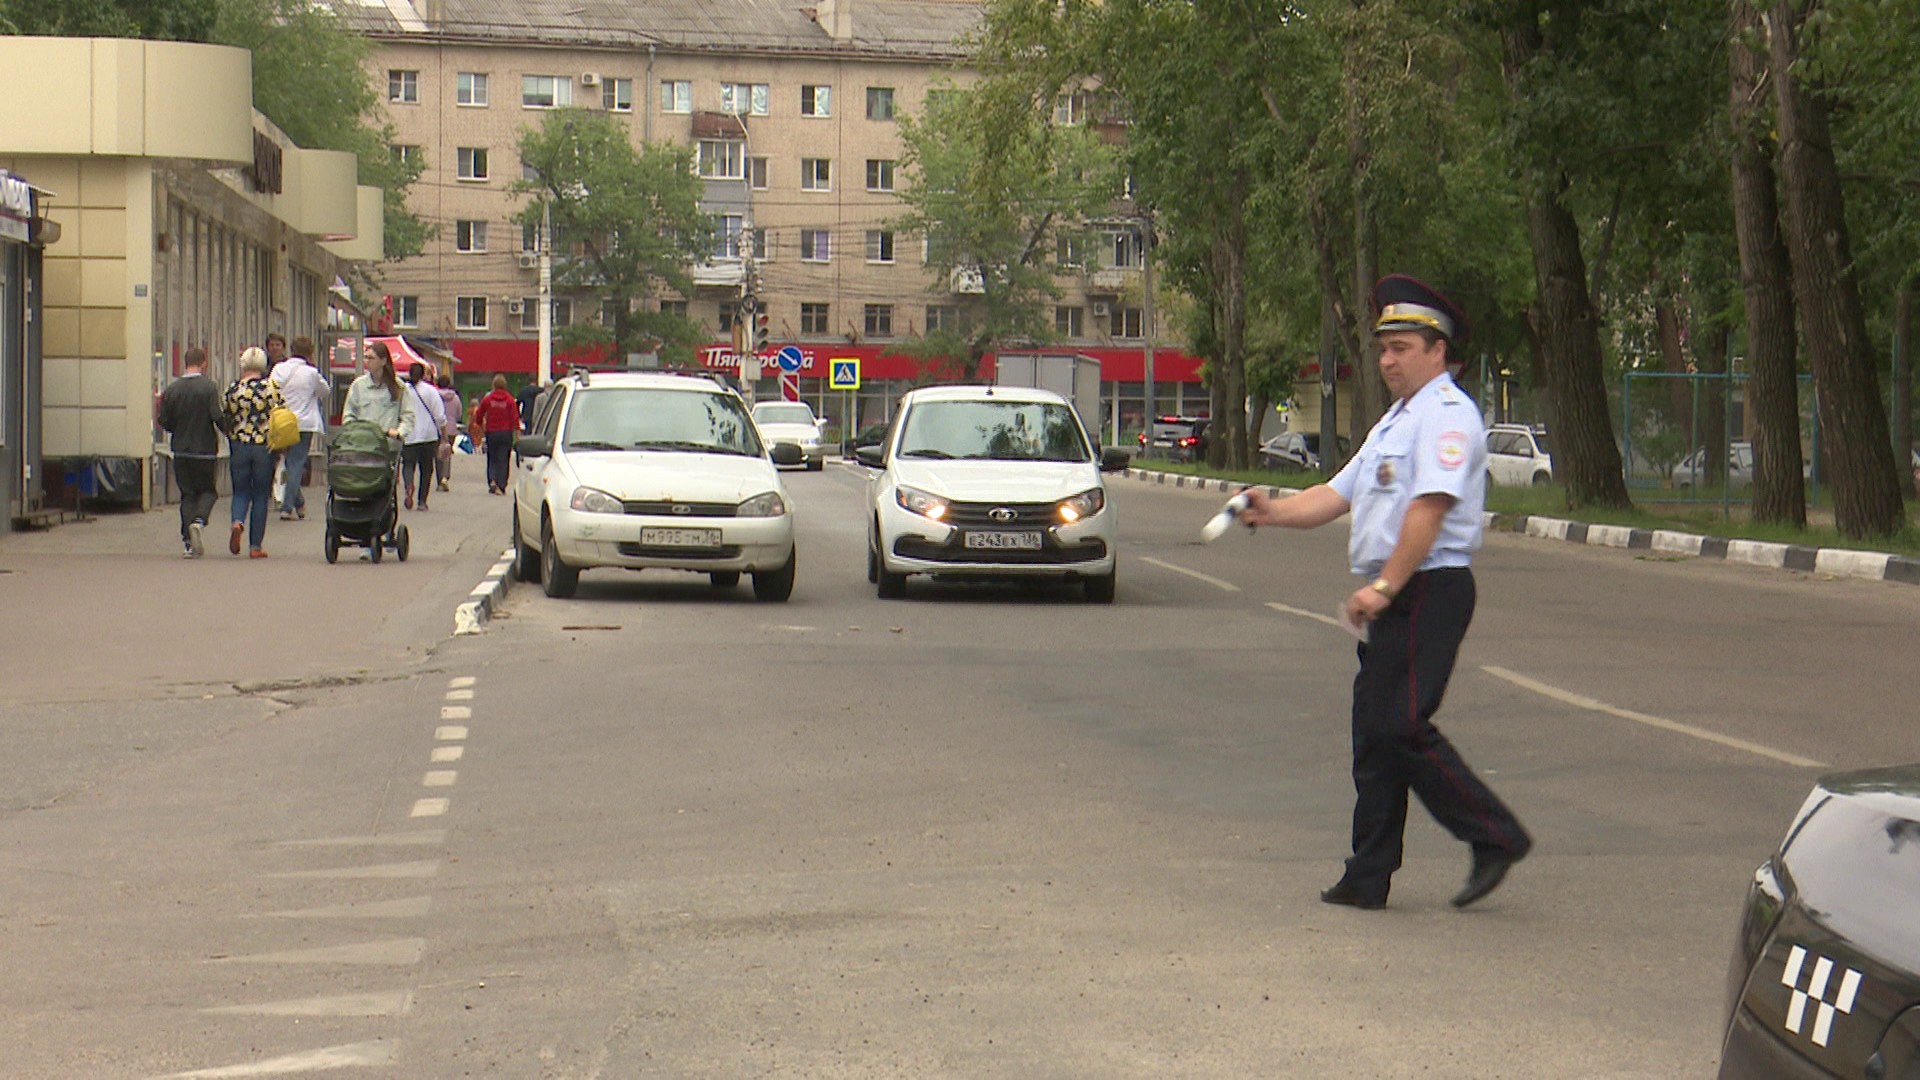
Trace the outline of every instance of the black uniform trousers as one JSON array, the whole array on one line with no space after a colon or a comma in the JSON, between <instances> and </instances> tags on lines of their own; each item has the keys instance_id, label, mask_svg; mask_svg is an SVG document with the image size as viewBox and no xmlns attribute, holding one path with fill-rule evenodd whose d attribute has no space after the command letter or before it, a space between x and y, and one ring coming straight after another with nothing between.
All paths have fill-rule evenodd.
<instances>
[{"instance_id":1,"label":"black uniform trousers","mask_svg":"<svg viewBox=\"0 0 1920 1080\"><path fill-rule=\"evenodd\" d=\"M1391 874L1400 867L1410 789L1440 824L1479 853L1523 855L1531 841L1511 811L1478 778L1433 723L1474 610L1476 595L1472 571L1462 567L1417 572L1384 612L1370 624L1369 638L1359 646L1360 670L1355 680L1352 718L1353 776L1356 793L1352 838L1353 850L1344 879L1364 887L1385 889Z\"/></svg>"}]
</instances>

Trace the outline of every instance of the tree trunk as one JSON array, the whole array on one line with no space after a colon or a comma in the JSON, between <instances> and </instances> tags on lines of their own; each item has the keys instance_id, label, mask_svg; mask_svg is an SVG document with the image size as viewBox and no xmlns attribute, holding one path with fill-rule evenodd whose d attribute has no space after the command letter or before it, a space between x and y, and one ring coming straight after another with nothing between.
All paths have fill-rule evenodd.
<instances>
[{"instance_id":1,"label":"tree trunk","mask_svg":"<svg viewBox=\"0 0 1920 1080\"><path fill-rule=\"evenodd\" d=\"M1706 487L1723 484L1727 477L1729 442L1740 435L1728 431L1729 414L1727 409L1730 387L1724 378L1703 382L1698 411L1699 432L1708 450ZM1694 369L1702 374L1726 376L1728 372L1727 349L1730 339L1730 330L1722 325L1694 336Z\"/></svg>"},{"instance_id":2,"label":"tree trunk","mask_svg":"<svg viewBox=\"0 0 1920 1080\"><path fill-rule=\"evenodd\" d=\"M1555 480L1564 483L1570 507L1630 508L1619 450L1614 441L1605 384L1597 317L1591 302L1578 225L1558 199L1566 177L1555 164L1537 174L1528 200L1527 221L1536 277L1536 297L1531 312L1550 397ZM1520 73L1544 47L1538 25L1529 14L1502 29L1504 59L1510 92L1517 97L1528 92Z\"/></svg>"},{"instance_id":3,"label":"tree trunk","mask_svg":"<svg viewBox=\"0 0 1920 1080\"><path fill-rule=\"evenodd\" d=\"M1896 469L1904 478L1901 486L1920 496L1920 469L1914 469L1911 478L1906 477L1907 467L1911 464L1913 443L1912 414L1912 285L1904 282L1895 296L1894 347L1896 361L1893 367L1892 394L1892 439Z\"/></svg>"},{"instance_id":4,"label":"tree trunk","mask_svg":"<svg viewBox=\"0 0 1920 1080\"><path fill-rule=\"evenodd\" d=\"M1831 468L1829 479L1839 532L1851 538L1892 536L1904 522L1904 512L1855 273L1840 184L1822 100L1803 85L1796 71L1798 20L1793 0L1775 0L1768 18L1770 65L1780 137L1779 164L1794 289L1816 385L1819 419Z\"/></svg>"},{"instance_id":5,"label":"tree trunk","mask_svg":"<svg viewBox=\"0 0 1920 1080\"><path fill-rule=\"evenodd\" d=\"M1234 176L1227 193L1226 220L1217 223L1213 246L1216 280L1220 285L1220 318L1221 362L1209 388L1213 407L1209 436L1209 462L1216 467L1238 469L1246 467L1247 423L1245 409L1245 375L1247 312L1246 305L1245 197L1250 184L1245 176Z\"/></svg>"},{"instance_id":6,"label":"tree trunk","mask_svg":"<svg viewBox=\"0 0 1920 1080\"><path fill-rule=\"evenodd\" d=\"M1671 375L1682 376L1688 373L1686 350L1681 331L1681 321L1670 294L1662 291L1654 307L1657 343L1661 356L1662 370ZM1690 436L1694 433L1693 420L1693 380L1677 377L1665 380L1671 421L1676 430Z\"/></svg>"},{"instance_id":7,"label":"tree trunk","mask_svg":"<svg viewBox=\"0 0 1920 1080\"><path fill-rule=\"evenodd\" d=\"M1732 204L1740 256L1746 347L1749 371L1748 396L1754 448L1753 520L1806 527L1806 506L1797 387L1797 340L1789 260L1781 230L1770 142L1771 114L1765 91L1766 58L1753 49L1752 36L1759 30L1759 12L1749 0L1732 0L1729 59L1731 77L1730 118L1734 141L1732 156Z\"/></svg>"},{"instance_id":8,"label":"tree trunk","mask_svg":"<svg viewBox=\"0 0 1920 1080\"><path fill-rule=\"evenodd\" d=\"M1367 0L1353 0L1354 21L1349 24L1343 58L1342 85L1348 156L1349 184L1352 207L1353 242L1348 313L1353 323L1351 338L1356 345L1354 359L1355 425L1369 428L1383 415L1390 404L1385 384L1377 365L1377 348L1372 331L1371 291L1377 277L1378 235L1371 205L1370 181L1371 149L1364 122L1368 73L1365 69L1358 28Z\"/></svg>"}]
</instances>

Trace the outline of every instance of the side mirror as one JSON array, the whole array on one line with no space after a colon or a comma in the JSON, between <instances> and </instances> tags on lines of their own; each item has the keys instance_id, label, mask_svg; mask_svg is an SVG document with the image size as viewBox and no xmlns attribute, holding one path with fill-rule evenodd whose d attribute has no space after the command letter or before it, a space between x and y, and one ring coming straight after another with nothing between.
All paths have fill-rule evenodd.
<instances>
[{"instance_id":1,"label":"side mirror","mask_svg":"<svg viewBox=\"0 0 1920 1080\"><path fill-rule=\"evenodd\" d=\"M885 464L885 455L884 448L880 446L862 446L855 449L855 458L861 465L871 468L883 468Z\"/></svg>"},{"instance_id":2,"label":"side mirror","mask_svg":"<svg viewBox=\"0 0 1920 1080\"><path fill-rule=\"evenodd\" d=\"M514 444L515 453L522 458L550 457L552 448L550 436L539 434L520 434Z\"/></svg>"},{"instance_id":3,"label":"side mirror","mask_svg":"<svg viewBox=\"0 0 1920 1080\"><path fill-rule=\"evenodd\" d=\"M1124 470L1130 466L1132 454L1124 448L1115 446L1102 447L1100 462L1100 471L1105 472L1111 472Z\"/></svg>"},{"instance_id":4,"label":"side mirror","mask_svg":"<svg viewBox=\"0 0 1920 1080\"><path fill-rule=\"evenodd\" d=\"M775 465L782 466L790 466L803 464L807 461L805 452L798 444L790 442L777 442L770 448L770 458Z\"/></svg>"}]
</instances>

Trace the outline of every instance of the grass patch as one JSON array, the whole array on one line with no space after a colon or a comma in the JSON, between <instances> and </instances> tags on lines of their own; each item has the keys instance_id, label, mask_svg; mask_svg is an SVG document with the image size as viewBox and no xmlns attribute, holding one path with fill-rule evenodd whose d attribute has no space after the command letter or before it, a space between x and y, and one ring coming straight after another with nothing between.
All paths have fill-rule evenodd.
<instances>
[{"instance_id":1,"label":"grass patch","mask_svg":"<svg viewBox=\"0 0 1920 1080\"><path fill-rule=\"evenodd\" d=\"M1668 492L1632 492L1638 501L1632 509L1618 510L1598 508L1568 509L1564 488L1554 485L1525 487L1489 487L1486 509L1505 516L1544 516L1570 519L1585 523L1668 530L1732 539L1881 552L1920 557L1920 506L1908 504L1908 526L1894 537L1864 541L1843 537L1832 526L1831 503L1824 498L1809 508L1809 526L1804 529L1746 521L1749 506L1735 501L1724 516L1719 502L1673 502L1652 498ZM1135 468L1196 476L1214 477L1251 485L1303 488L1328 480L1325 474L1253 469L1218 471L1201 464L1136 459Z\"/></svg>"}]
</instances>

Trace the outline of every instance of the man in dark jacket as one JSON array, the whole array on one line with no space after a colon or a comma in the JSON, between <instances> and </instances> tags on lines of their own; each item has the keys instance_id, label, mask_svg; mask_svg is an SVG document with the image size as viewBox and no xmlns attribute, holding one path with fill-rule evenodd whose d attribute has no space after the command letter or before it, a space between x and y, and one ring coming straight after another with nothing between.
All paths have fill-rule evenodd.
<instances>
[{"instance_id":1,"label":"man in dark jacket","mask_svg":"<svg viewBox=\"0 0 1920 1080\"><path fill-rule=\"evenodd\" d=\"M181 533L185 556L192 559L204 553L203 530L216 499L216 480L220 441L220 392L206 376L206 354L203 348L191 347L183 353L184 374L167 385L159 404L159 422L171 435L175 476L181 491L180 507Z\"/></svg>"}]
</instances>

